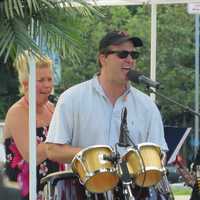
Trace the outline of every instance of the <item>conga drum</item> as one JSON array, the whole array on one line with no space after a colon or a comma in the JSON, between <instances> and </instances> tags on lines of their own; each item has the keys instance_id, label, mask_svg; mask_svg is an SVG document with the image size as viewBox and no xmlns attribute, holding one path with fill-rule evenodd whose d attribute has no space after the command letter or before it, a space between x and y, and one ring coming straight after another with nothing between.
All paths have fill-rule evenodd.
<instances>
[{"instance_id":1,"label":"conga drum","mask_svg":"<svg viewBox=\"0 0 200 200\"><path fill-rule=\"evenodd\" d=\"M103 193L108 191L115 187L118 184L119 178L117 171L117 170L111 161L106 160L105 161L104 156L111 156L113 152L112 150L109 146L105 145L95 145L82 150L76 155L72 161L72 168L73 172L77 174L79 176L81 183L85 186L87 190L93 193Z\"/></svg>"},{"instance_id":2,"label":"conga drum","mask_svg":"<svg viewBox=\"0 0 200 200\"><path fill-rule=\"evenodd\" d=\"M149 187L157 184L161 179L164 174L165 170L164 166L162 165L161 158L162 156L160 148L158 145L151 143L142 143L138 145L136 149L131 147L132 148L128 148L127 153L121 159L126 160L129 172L136 184L137 185L141 187Z\"/></svg>"}]
</instances>

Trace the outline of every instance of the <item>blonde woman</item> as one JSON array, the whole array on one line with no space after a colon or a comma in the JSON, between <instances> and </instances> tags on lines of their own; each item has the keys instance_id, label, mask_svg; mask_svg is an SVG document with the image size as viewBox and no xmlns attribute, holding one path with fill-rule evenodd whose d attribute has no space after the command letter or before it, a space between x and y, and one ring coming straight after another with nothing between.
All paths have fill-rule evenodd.
<instances>
[{"instance_id":1,"label":"blonde woman","mask_svg":"<svg viewBox=\"0 0 200 200\"><path fill-rule=\"evenodd\" d=\"M20 90L23 95L19 100L10 107L7 113L5 121L4 136L4 142L6 153L6 172L10 180L18 182L21 188L21 193L22 199L29 199L29 168L28 164L29 160L29 124L28 126L29 107L28 94L29 96L28 81L28 62L26 54L21 54L16 60L16 65L18 72L18 76L20 84ZM48 97L51 93L53 86L52 61L46 57L42 58L38 56L34 57L35 61L36 69L36 123L37 145L37 193L38 199L41 199L43 187L40 184L40 179L44 177L48 174L57 171L59 171L61 166L56 162L47 159L47 155L45 151L45 144L44 142L46 138L49 124L51 120L52 115L54 111L54 105L48 101Z\"/></svg>"}]
</instances>

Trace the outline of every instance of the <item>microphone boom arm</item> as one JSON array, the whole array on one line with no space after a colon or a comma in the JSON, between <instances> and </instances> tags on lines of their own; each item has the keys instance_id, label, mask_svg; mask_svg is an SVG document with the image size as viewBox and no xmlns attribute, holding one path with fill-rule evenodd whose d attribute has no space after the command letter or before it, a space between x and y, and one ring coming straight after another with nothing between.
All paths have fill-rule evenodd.
<instances>
[{"instance_id":1,"label":"microphone boom arm","mask_svg":"<svg viewBox=\"0 0 200 200\"><path fill-rule=\"evenodd\" d=\"M199 113L195 111L189 107L182 104L178 102L177 102L174 100L162 94L157 92L151 88L149 87L146 88L148 89L150 93L153 93L167 100L172 103L176 104L177 105L185 110L186 110L195 115L200 116L200 113Z\"/></svg>"}]
</instances>

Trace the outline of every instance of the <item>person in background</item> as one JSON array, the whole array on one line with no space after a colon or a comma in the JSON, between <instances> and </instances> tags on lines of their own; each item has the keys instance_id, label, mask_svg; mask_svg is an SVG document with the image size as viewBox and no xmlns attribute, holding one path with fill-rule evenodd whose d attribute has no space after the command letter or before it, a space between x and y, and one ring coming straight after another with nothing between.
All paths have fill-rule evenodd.
<instances>
[{"instance_id":1,"label":"person in background","mask_svg":"<svg viewBox=\"0 0 200 200\"><path fill-rule=\"evenodd\" d=\"M20 192L17 186L16 188L14 184L7 185L4 180L3 167L3 163L2 166L0 162L0 191L1 197L0 199L4 199L7 200L5 199L14 200L18 200L22 199L20 197Z\"/></svg>"},{"instance_id":2,"label":"person in background","mask_svg":"<svg viewBox=\"0 0 200 200\"><path fill-rule=\"evenodd\" d=\"M5 121L5 125L3 133L4 137L4 143L6 155L6 162L5 166L6 170L6 174L11 181L17 181L20 187L20 191L22 199L29 199L29 99L28 101L29 93L29 80L28 57L28 52L25 52L17 57L15 64L18 72L18 76L20 84L20 91L23 95L19 100L10 107L7 113ZM62 167L59 163L48 159L45 148L46 144L44 142L48 133L49 126L54 110L54 105L48 101L48 96L51 94L53 86L53 82L52 61L47 57L42 57L38 55L34 57L36 69L36 116L37 160L37 199L42 199L43 192L43 187L40 183L41 178L45 177L46 175L60 170Z\"/></svg>"},{"instance_id":3,"label":"person in background","mask_svg":"<svg viewBox=\"0 0 200 200\"><path fill-rule=\"evenodd\" d=\"M194 176L194 180L192 180L194 183L192 190L192 191L191 195L190 200L196 200L200 199L200 148L199 148L196 156L193 163L192 164L192 173L194 174L193 178Z\"/></svg>"},{"instance_id":4,"label":"person in background","mask_svg":"<svg viewBox=\"0 0 200 200\"><path fill-rule=\"evenodd\" d=\"M130 85L127 75L130 69L136 69L136 60L139 56L139 52L135 49L144 45L139 37L130 37L127 32L119 31L111 31L104 36L100 42L99 49L98 59L100 67L100 72L93 77L92 79L74 86L62 93L58 101L50 126L49 133L46 140L47 146L47 153L49 158L64 163L70 163L76 154L83 149L95 145L108 145L112 147L119 141L120 133L121 118L124 108L127 108L127 124L130 136L136 145L141 143L150 142L159 145L163 151L167 151L168 149L164 136L163 124L159 110L151 98L134 87Z\"/></svg>"}]
</instances>

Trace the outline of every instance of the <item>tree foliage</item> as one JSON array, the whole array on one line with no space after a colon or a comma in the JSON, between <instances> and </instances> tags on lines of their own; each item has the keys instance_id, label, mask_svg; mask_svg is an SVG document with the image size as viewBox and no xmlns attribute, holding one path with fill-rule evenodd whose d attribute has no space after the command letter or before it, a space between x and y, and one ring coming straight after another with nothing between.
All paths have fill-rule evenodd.
<instances>
[{"instance_id":1,"label":"tree foliage","mask_svg":"<svg viewBox=\"0 0 200 200\"><path fill-rule=\"evenodd\" d=\"M2 62L4 61L0 59L0 99L0 119L4 119L5 115L5 113L11 105L14 102L19 98L18 87L17 75L16 71L12 66L12 60L10 59L9 58L6 64L6 65Z\"/></svg>"}]
</instances>

